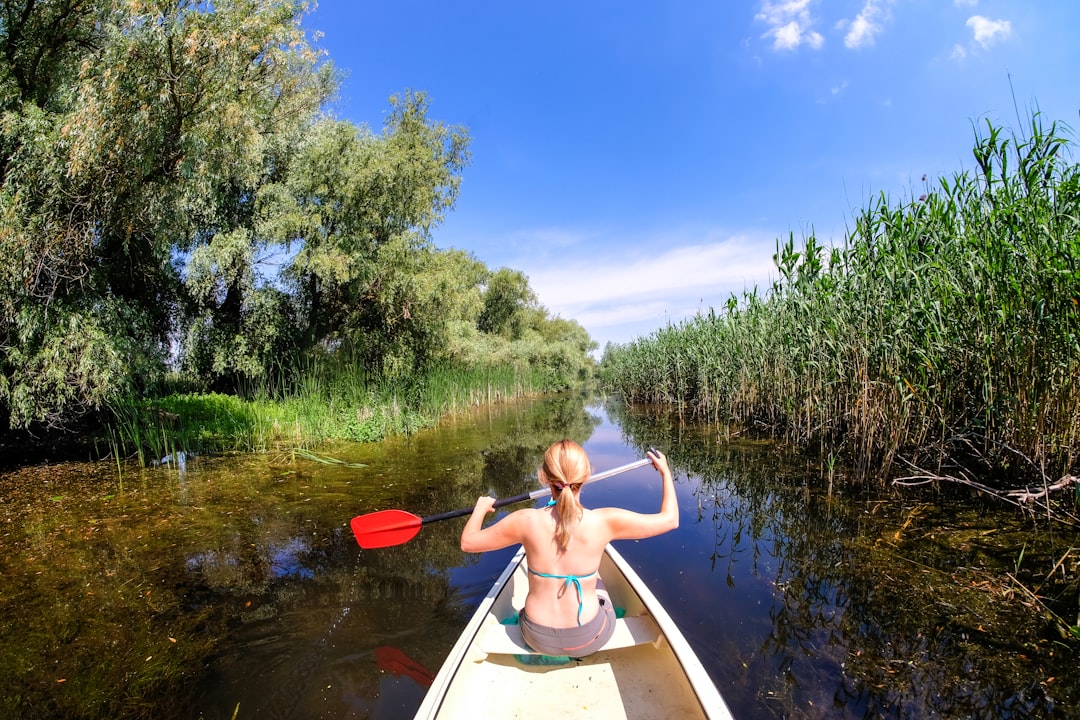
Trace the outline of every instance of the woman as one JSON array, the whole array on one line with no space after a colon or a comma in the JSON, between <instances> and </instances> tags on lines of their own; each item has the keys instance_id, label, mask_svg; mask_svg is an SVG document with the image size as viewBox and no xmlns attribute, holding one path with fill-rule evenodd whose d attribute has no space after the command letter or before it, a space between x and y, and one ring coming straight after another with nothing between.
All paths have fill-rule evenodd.
<instances>
[{"instance_id":1,"label":"woman","mask_svg":"<svg viewBox=\"0 0 1080 720\"><path fill-rule=\"evenodd\" d=\"M461 549L466 552L484 552L519 544L524 545L528 569L529 591L519 619L522 636L532 649L546 655L583 657L600 649L614 631L615 612L597 573L605 547L613 540L647 538L678 528L679 515L673 477L664 454L654 450L647 455L661 476L663 488L660 512L646 515L618 508L585 509L580 502L580 489L592 473L586 451L575 441L563 440L548 447L539 474L540 482L551 487L552 500L546 508L518 510L486 528L482 527L485 516L493 510L494 497L479 497L461 536Z\"/></svg>"}]
</instances>

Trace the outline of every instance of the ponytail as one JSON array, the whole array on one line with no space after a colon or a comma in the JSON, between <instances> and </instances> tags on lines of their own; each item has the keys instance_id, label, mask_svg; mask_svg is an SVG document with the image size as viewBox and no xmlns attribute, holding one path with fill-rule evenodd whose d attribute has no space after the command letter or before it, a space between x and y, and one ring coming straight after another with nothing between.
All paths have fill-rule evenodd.
<instances>
[{"instance_id":1,"label":"ponytail","mask_svg":"<svg viewBox=\"0 0 1080 720\"><path fill-rule=\"evenodd\" d=\"M545 454L542 475L546 483L550 485L555 499L555 513L556 525L554 538L558 551L564 553L582 517L584 509L578 500L576 493L592 473L587 455L579 444L570 440L563 440L550 446Z\"/></svg>"}]
</instances>

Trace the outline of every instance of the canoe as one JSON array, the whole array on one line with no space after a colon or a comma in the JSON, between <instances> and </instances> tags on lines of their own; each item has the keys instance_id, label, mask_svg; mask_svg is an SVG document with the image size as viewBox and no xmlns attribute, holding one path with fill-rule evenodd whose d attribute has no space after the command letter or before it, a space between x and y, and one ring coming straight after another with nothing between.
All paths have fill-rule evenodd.
<instances>
[{"instance_id":1,"label":"canoe","mask_svg":"<svg viewBox=\"0 0 1080 720\"><path fill-rule=\"evenodd\" d=\"M569 717L648 719L663 718L729 720L733 717L693 650L665 610L629 565L613 547L608 546L599 572L619 613L615 635L599 652L584 658L549 658L533 653L523 641L515 620L527 594L528 582L524 549L518 551L479 606L435 678L415 718L425 720L488 717L534 719Z\"/></svg>"}]
</instances>

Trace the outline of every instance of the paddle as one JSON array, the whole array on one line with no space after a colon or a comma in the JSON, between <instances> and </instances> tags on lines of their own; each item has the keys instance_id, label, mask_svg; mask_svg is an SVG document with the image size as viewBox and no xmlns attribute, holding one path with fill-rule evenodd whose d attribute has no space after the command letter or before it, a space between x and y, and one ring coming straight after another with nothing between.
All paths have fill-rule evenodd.
<instances>
[{"instance_id":1,"label":"paddle","mask_svg":"<svg viewBox=\"0 0 1080 720\"><path fill-rule=\"evenodd\" d=\"M369 549L388 547L403 544L416 536L423 525L439 521L472 514L473 507L468 507L422 518L406 511L394 509L379 511L355 517L349 522L360 548ZM591 483L651 464L650 459L643 459L593 475L584 482ZM497 508L528 500L533 500L550 494L550 487L544 487L531 492L497 500L492 507Z\"/></svg>"},{"instance_id":2,"label":"paddle","mask_svg":"<svg viewBox=\"0 0 1080 720\"><path fill-rule=\"evenodd\" d=\"M381 646L374 649L379 669L388 671L393 674L408 676L421 686L426 688L431 686L434 680L434 676L427 668L410 658L399 648L391 646Z\"/></svg>"}]
</instances>

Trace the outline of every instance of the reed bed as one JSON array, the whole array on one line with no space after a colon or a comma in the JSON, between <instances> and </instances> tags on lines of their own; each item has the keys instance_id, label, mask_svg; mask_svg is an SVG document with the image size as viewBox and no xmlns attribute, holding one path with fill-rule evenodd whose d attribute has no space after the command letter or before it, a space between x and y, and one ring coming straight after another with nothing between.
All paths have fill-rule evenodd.
<instances>
[{"instance_id":1,"label":"reed bed","mask_svg":"<svg viewBox=\"0 0 1080 720\"><path fill-rule=\"evenodd\" d=\"M825 247L812 235L797 249L793 235L777 243L775 261L779 276L767 292L747 292L715 310L606 352L600 370L606 385L632 402L667 403L718 422L760 426L831 457L842 456L865 474L886 475L900 453L907 462L940 470L943 463L976 461L997 476L1055 478L1076 470L1080 433L1080 166L1067 158L1069 147L1056 123L1047 129L1036 114L1026 136L988 125L974 142L975 169L937 180L920 198L895 204L882 194L859 214L840 247Z\"/></svg>"},{"instance_id":2,"label":"reed bed","mask_svg":"<svg viewBox=\"0 0 1080 720\"><path fill-rule=\"evenodd\" d=\"M274 385L265 384L248 388L241 396L207 392L181 392L154 399L116 399L109 407L106 442L111 456L137 458L142 466L175 461L179 454L228 451L259 452L283 448L311 448L329 440L376 441L393 434L406 434L437 423L440 418L475 406L534 395L550 389L543 373L524 366L464 367L448 364L435 366L414 378L392 381L373 376L350 362L313 362Z\"/></svg>"}]
</instances>

